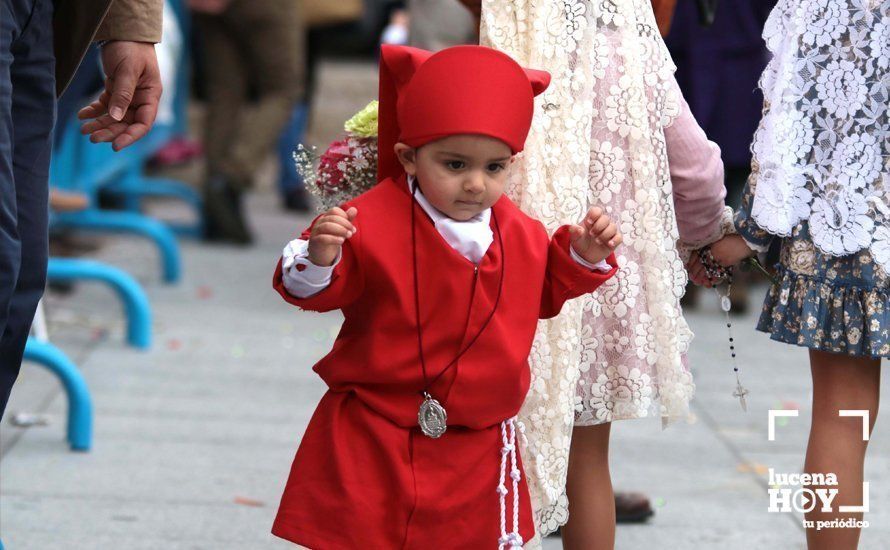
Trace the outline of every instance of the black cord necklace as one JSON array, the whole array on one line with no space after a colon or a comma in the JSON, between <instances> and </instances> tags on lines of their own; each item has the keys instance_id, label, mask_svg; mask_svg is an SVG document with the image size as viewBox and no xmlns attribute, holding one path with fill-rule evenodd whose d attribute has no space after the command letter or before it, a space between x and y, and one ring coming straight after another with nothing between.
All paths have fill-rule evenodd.
<instances>
[{"instance_id":1,"label":"black cord necklace","mask_svg":"<svg viewBox=\"0 0 890 550\"><path fill-rule=\"evenodd\" d=\"M491 214L498 240L498 245L501 252L501 267L497 293L494 306L480 329L470 341L433 379L429 381L423 350L422 330L420 316L419 281L417 258L416 233L416 204L415 197L418 186L416 180L412 186L411 211L411 232L412 244L415 309L419 356L424 379L424 387L420 392L423 397L418 413L418 422L423 433L432 438L437 438L444 434L447 428L447 412L440 402L431 396L429 392L430 387L455 365L460 358L464 355L482 334L497 310L501 296L503 285L505 269L505 250L503 245L501 232L497 218L493 208ZM474 272L478 275L478 265ZM472 313L472 302L469 309Z\"/></svg>"}]
</instances>

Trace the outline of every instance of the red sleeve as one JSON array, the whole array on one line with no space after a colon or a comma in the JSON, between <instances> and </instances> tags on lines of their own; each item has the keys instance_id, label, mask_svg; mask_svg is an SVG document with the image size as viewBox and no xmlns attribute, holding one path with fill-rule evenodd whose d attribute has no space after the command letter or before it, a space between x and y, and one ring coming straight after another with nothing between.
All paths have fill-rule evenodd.
<instances>
[{"instance_id":1,"label":"red sleeve","mask_svg":"<svg viewBox=\"0 0 890 550\"><path fill-rule=\"evenodd\" d=\"M364 286L364 279L357 256L362 232L357 232L354 236L346 241L342 248L341 259L333 271L331 281L327 288L308 298L299 298L290 294L284 286L282 278L282 260L280 257L273 276L273 287L282 297L287 302L305 310L325 312L344 308L356 300L362 293ZM312 225L301 234L300 239L309 239Z\"/></svg>"},{"instance_id":2,"label":"red sleeve","mask_svg":"<svg viewBox=\"0 0 890 550\"><path fill-rule=\"evenodd\" d=\"M610 254L606 261L613 268L605 273L589 269L581 265L572 258L570 252L570 239L568 226L562 226L554 234L549 247L547 268L541 302L539 317L545 319L556 316L560 311L565 301L592 292L616 273L618 268L614 254Z\"/></svg>"}]
</instances>

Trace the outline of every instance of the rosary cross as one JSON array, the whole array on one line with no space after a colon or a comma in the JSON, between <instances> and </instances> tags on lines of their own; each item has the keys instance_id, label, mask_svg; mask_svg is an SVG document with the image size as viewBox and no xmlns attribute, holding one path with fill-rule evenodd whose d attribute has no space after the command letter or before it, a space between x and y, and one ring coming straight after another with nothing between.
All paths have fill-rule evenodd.
<instances>
[{"instance_id":1,"label":"rosary cross","mask_svg":"<svg viewBox=\"0 0 890 550\"><path fill-rule=\"evenodd\" d=\"M733 394L733 396L739 398L743 411L747 411L746 395L750 392L742 386L738 381L736 389Z\"/></svg>"}]
</instances>

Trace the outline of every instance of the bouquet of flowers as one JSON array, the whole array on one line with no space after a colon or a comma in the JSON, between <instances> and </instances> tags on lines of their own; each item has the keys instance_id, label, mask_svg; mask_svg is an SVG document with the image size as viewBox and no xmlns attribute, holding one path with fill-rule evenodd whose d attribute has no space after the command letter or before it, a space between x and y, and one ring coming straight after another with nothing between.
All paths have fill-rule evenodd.
<instances>
[{"instance_id":1,"label":"bouquet of flowers","mask_svg":"<svg viewBox=\"0 0 890 550\"><path fill-rule=\"evenodd\" d=\"M314 147L308 148L300 144L293 154L297 169L307 189L317 200L321 212L342 204L368 190L376 184L377 160L378 156L377 136L378 103L375 99L344 124L345 136L341 139L333 142L324 153L319 156Z\"/></svg>"}]
</instances>

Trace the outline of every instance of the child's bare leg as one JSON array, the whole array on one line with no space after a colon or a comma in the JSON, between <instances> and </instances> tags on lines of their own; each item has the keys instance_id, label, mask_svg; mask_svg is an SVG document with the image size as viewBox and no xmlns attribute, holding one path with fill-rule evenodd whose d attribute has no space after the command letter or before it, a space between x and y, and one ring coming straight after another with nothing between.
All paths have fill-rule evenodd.
<instances>
[{"instance_id":1,"label":"child's bare leg","mask_svg":"<svg viewBox=\"0 0 890 550\"><path fill-rule=\"evenodd\" d=\"M567 550L610 550L614 549L615 531L615 504L610 475L608 458L610 423L592 426L574 427L569 460L567 480L567 494L569 501L569 520L562 530L563 548Z\"/></svg>"},{"instance_id":2,"label":"child's bare leg","mask_svg":"<svg viewBox=\"0 0 890 550\"><path fill-rule=\"evenodd\" d=\"M851 518L861 519L863 514L837 513L839 505L861 505L864 464L867 442L863 440L862 424L859 417L840 417L837 412L842 409L869 410L870 434L878 412L880 377L880 362L876 359L852 357L810 350L810 357L813 385L813 402L812 423L804 468L807 473L833 473L837 476L839 493L832 504L832 512L820 512L820 505L806 515L806 519L814 522ZM825 528L818 530L812 528L807 530L807 541L809 550L854 550L858 544L860 530L853 528Z\"/></svg>"}]
</instances>

